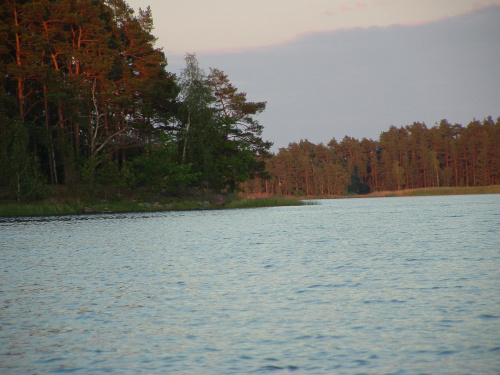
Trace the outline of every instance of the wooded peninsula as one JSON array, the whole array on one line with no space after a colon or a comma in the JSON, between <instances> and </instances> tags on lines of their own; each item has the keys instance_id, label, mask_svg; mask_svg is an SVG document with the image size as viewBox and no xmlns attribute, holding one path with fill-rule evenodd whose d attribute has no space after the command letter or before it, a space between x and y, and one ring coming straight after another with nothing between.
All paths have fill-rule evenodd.
<instances>
[{"instance_id":1,"label":"wooded peninsula","mask_svg":"<svg viewBox=\"0 0 500 375\"><path fill-rule=\"evenodd\" d=\"M500 119L473 120L466 127L443 120L431 128L419 122L399 127L391 126L378 140L346 138L318 144L303 140L271 154L272 143L261 138L263 127L256 118L266 107L266 102L248 102L244 92L239 92L223 71L211 67L208 73L199 67L195 54L186 54L185 67L179 76L168 72L166 55L155 44L152 13L149 7L136 13L124 0L4 0L0 7L0 202L31 202L64 197L79 201L160 201L167 204L177 199L205 200L214 195L238 193L249 196L296 197L327 197L435 187L470 187L500 185Z\"/></svg>"}]
</instances>

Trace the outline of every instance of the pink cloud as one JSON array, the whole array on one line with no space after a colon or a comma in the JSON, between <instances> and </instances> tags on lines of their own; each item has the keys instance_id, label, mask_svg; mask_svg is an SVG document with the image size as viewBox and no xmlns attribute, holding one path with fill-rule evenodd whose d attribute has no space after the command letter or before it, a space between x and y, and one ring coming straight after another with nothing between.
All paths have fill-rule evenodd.
<instances>
[{"instance_id":1,"label":"pink cloud","mask_svg":"<svg viewBox=\"0 0 500 375\"><path fill-rule=\"evenodd\" d=\"M330 9L325 12L329 15L333 14L331 13L350 11L356 9L370 8L372 7L384 5L390 3L391 3L398 0L374 0L370 2L364 1L360 1L356 2L353 6L351 6L344 4L338 6L332 9Z\"/></svg>"},{"instance_id":2,"label":"pink cloud","mask_svg":"<svg viewBox=\"0 0 500 375\"><path fill-rule=\"evenodd\" d=\"M370 2L362 1L358 1L355 5L354 7L358 9L362 8L373 7L381 6L398 1L399 0L373 0Z\"/></svg>"},{"instance_id":3,"label":"pink cloud","mask_svg":"<svg viewBox=\"0 0 500 375\"><path fill-rule=\"evenodd\" d=\"M354 6L355 9L356 7L356 9L369 7L370 5L362 1L357 2Z\"/></svg>"},{"instance_id":4,"label":"pink cloud","mask_svg":"<svg viewBox=\"0 0 500 375\"><path fill-rule=\"evenodd\" d=\"M479 1L475 3L473 7L474 10L479 10L485 8L486 8L493 5L500 5L500 1L498 1L491 3L488 4L483 2L484 1Z\"/></svg>"},{"instance_id":5,"label":"pink cloud","mask_svg":"<svg viewBox=\"0 0 500 375\"><path fill-rule=\"evenodd\" d=\"M330 9L325 12L326 13L330 15L333 13L341 11L342 12L346 11L350 11L354 9L358 9L372 7L379 6L387 4L392 3L399 0L373 0L369 2L365 1L359 1L352 6L346 5L347 4L342 4Z\"/></svg>"},{"instance_id":6,"label":"pink cloud","mask_svg":"<svg viewBox=\"0 0 500 375\"><path fill-rule=\"evenodd\" d=\"M458 14L451 16L440 17L428 19L415 20L413 21L400 23L401 25L410 26L414 26L426 24L438 21L445 19L449 19L463 16L470 13L474 11L483 9L496 6L500 6L500 1L496 1L492 3L485 3L481 1L475 3L472 9L464 11Z\"/></svg>"},{"instance_id":7,"label":"pink cloud","mask_svg":"<svg viewBox=\"0 0 500 375\"><path fill-rule=\"evenodd\" d=\"M324 12L329 16L330 16L334 13L341 12L350 11L351 9L352 8L344 4L343 4L331 9L328 9Z\"/></svg>"}]
</instances>

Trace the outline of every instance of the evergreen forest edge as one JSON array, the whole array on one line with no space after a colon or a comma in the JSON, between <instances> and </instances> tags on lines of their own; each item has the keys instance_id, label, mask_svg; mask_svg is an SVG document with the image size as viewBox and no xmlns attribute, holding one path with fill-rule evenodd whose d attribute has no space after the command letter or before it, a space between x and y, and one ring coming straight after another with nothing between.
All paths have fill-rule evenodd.
<instances>
[{"instance_id":1,"label":"evergreen forest edge","mask_svg":"<svg viewBox=\"0 0 500 375\"><path fill-rule=\"evenodd\" d=\"M399 128L392 126L376 140L345 137L340 143L333 139L326 145L304 140L281 149L275 154L269 153L272 143L262 139L262 125L254 118L266 108L266 102L248 102L245 94L233 86L225 73L212 67L207 75L199 66L195 55L187 54L185 68L179 77L167 71L167 61L162 51L154 46L153 21L150 9L134 11L122 0L104 0L23 1L9 0L0 5L0 200L24 202L42 201L54 196L68 197L74 200L204 200L212 194L241 192L249 196L321 197L436 187L492 186L500 184L500 119L473 120L465 127L443 121L430 128L421 122Z\"/></svg>"}]
</instances>

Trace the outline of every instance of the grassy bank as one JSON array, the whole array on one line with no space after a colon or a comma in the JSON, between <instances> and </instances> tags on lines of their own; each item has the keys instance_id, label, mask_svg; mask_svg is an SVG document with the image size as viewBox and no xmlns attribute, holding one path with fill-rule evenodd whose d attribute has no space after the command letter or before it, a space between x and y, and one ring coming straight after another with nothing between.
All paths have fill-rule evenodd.
<instances>
[{"instance_id":1,"label":"grassy bank","mask_svg":"<svg viewBox=\"0 0 500 375\"><path fill-rule=\"evenodd\" d=\"M72 203L63 203L41 202L34 203L0 203L0 217L11 217L34 216L64 215L80 213L84 212L85 207L80 203L76 202Z\"/></svg>"},{"instance_id":2,"label":"grassy bank","mask_svg":"<svg viewBox=\"0 0 500 375\"><path fill-rule=\"evenodd\" d=\"M451 195L459 195L482 194L500 194L500 185L495 185L491 186L465 187L449 187L431 188L411 189L407 190L387 191L377 192L365 195L362 197L392 197L415 196L428 196Z\"/></svg>"},{"instance_id":3,"label":"grassy bank","mask_svg":"<svg viewBox=\"0 0 500 375\"><path fill-rule=\"evenodd\" d=\"M222 205L213 204L207 199L174 199L155 201L126 199L109 201L95 200L84 201L79 199L66 196L62 199L52 198L44 201L32 203L0 202L0 217L17 217L82 214L87 213L114 213L202 210L250 208L288 206L296 206L313 203L299 199L276 197L254 198L245 198L235 195L225 197L226 202ZM446 187L377 192L365 195L337 196L333 198L393 197L416 196L455 195L478 194L500 194L500 184L495 186L450 188Z\"/></svg>"},{"instance_id":4,"label":"grassy bank","mask_svg":"<svg viewBox=\"0 0 500 375\"><path fill-rule=\"evenodd\" d=\"M56 201L55 199L33 203L19 203L15 202L5 203L0 203L0 217L17 217L82 214L87 213L116 213L139 212L177 211L198 210L252 208L267 207L290 206L299 206L307 203L298 199L288 198L270 198L248 199L236 196L226 197L226 203L222 205L211 204L209 201L191 200L168 200L150 203L131 200L88 202L83 202L79 200L72 201L67 199L63 202Z\"/></svg>"},{"instance_id":5,"label":"grassy bank","mask_svg":"<svg viewBox=\"0 0 500 375\"><path fill-rule=\"evenodd\" d=\"M266 198L262 198L248 199L243 198L229 203L222 208L252 208L271 207L286 206L290 206L311 205L312 202L303 201L298 199L291 198L271 197Z\"/></svg>"}]
</instances>

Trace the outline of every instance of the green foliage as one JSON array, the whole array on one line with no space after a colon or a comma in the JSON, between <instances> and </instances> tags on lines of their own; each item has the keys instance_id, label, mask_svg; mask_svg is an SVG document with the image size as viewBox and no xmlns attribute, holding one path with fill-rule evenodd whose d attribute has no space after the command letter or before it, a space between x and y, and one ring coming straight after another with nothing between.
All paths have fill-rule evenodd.
<instances>
[{"instance_id":1,"label":"green foliage","mask_svg":"<svg viewBox=\"0 0 500 375\"><path fill-rule=\"evenodd\" d=\"M30 154L28 150L28 131L19 120L15 119L7 124L7 128L8 142L6 146L7 162L4 166L6 173L6 184L11 195L18 201L28 201L42 199L48 195L49 190L39 169L39 163L36 155Z\"/></svg>"},{"instance_id":2,"label":"green foliage","mask_svg":"<svg viewBox=\"0 0 500 375\"><path fill-rule=\"evenodd\" d=\"M273 197L271 198L266 198L244 199L236 200L225 205L224 208L255 208L272 207L291 206L312 205L313 203L292 198L287 198Z\"/></svg>"},{"instance_id":3,"label":"green foliage","mask_svg":"<svg viewBox=\"0 0 500 375\"><path fill-rule=\"evenodd\" d=\"M191 185L223 191L234 191L244 181L257 174L265 176L262 159L271 145L260 138L262 126L253 118L264 110L266 104L247 102L245 93L238 92L222 71L212 68L209 77L199 67L195 55L186 55L186 68L178 79L166 70L167 62L164 53L154 46L156 39L152 34L153 20L150 7L136 13L122 0L72 1L71 0L35 2L25 1L4 2L0 4L0 114L7 122L17 121L25 131L20 141L1 124L0 161L2 165L11 164L14 172L9 178L9 185L19 199L32 196L40 191L34 171L22 166L41 166L37 173L52 184L83 185L90 192L103 189L105 198L110 191L120 191L126 180L132 187L164 190L171 194L178 194ZM171 139L166 146L159 134L167 134ZM40 163L32 163L36 156ZM3 168L2 177L8 175Z\"/></svg>"},{"instance_id":4,"label":"green foliage","mask_svg":"<svg viewBox=\"0 0 500 375\"><path fill-rule=\"evenodd\" d=\"M84 212L84 205L80 202L65 203L53 202L48 202L22 203L20 204L0 204L0 217L12 217L35 216L62 215L80 214Z\"/></svg>"},{"instance_id":5,"label":"green foliage","mask_svg":"<svg viewBox=\"0 0 500 375\"><path fill-rule=\"evenodd\" d=\"M186 188L198 180L200 174L191 171L191 165L187 164L180 164L176 161L177 155L177 150L175 146L169 142L164 142L149 146L146 152L129 163L129 184L133 187L149 186L159 191L162 190L166 193L176 195L183 194Z\"/></svg>"},{"instance_id":6,"label":"green foliage","mask_svg":"<svg viewBox=\"0 0 500 375\"><path fill-rule=\"evenodd\" d=\"M182 163L191 163L193 171L200 173L202 185L216 191L227 191L232 192L238 189L241 183L246 181L255 176L266 177L265 170L265 163L261 160L266 156L271 143L263 141L261 137L262 127L253 117L265 110L265 103L256 103L246 102L246 93L241 93L230 83L228 78L222 71L215 69L210 69L210 75L206 76L203 70L199 68L198 62L194 54L186 54L186 67L181 74L179 82L181 104L179 110L179 123L177 129L177 140L181 154Z\"/></svg>"},{"instance_id":7,"label":"green foliage","mask_svg":"<svg viewBox=\"0 0 500 375\"><path fill-rule=\"evenodd\" d=\"M28 153L40 157L44 172L53 184L63 183L70 184L78 183L81 171L84 180L92 185L96 183L95 172L110 154L120 154L120 158L126 158L126 153L135 154L134 148L140 149L144 140L153 133L154 129L168 124L175 112L175 101L178 91L173 75L166 71L166 58L161 50L154 47L155 39L152 35L152 17L150 9L141 10L138 15L122 0L73 1L62 0L37 2L27 1L1 2L0 7L0 71L1 117L7 121L17 118L29 131ZM0 156L4 165L7 146L2 142ZM6 134L2 124L0 130L2 137ZM76 169L78 163L84 168L80 171Z\"/></svg>"},{"instance_id":8,"label":"green foliage","mask_svg":"<svg viewBox=\"0 0 500 375\"><path fill-rule=\"evenodd\" d=\"M100 162L99 158L94 156L87 159L85 159L83 167L81 168L82 178L82 182L86 185L94 186L95 182L95 172L96 168Z\"/></svg>"}]
</instances>

